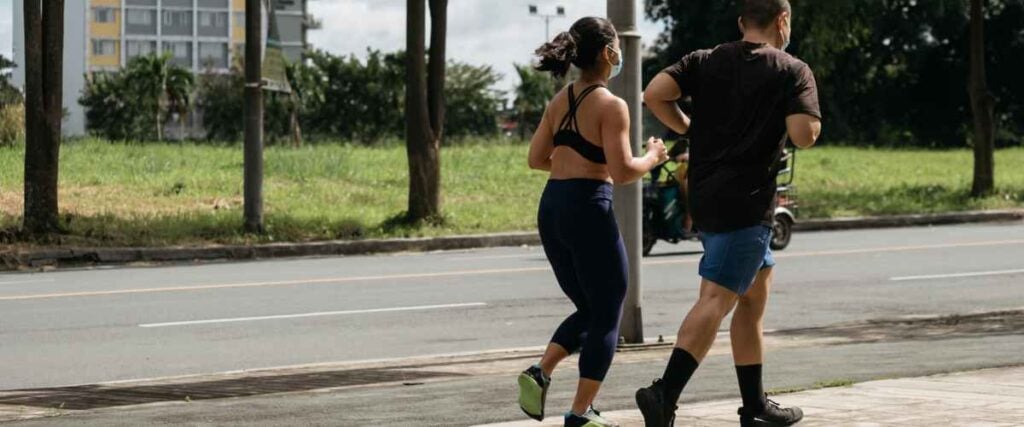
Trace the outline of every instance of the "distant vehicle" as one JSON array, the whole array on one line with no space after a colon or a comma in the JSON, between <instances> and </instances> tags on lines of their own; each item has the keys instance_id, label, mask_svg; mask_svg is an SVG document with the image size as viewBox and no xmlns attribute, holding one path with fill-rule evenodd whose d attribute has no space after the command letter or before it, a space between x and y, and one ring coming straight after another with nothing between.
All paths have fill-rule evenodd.
<instances>
[{"instance_id":1,"label":"distant vehicle","mask_svg":"<svg viewBox=\"0 0 1024 427\"><path fill-rule=\"evenodd\" d=\"M656 167L650 173L650 178L644 182L642 219L643 237L643 256L649 255L657 242L661 240L674 244L684 241L700 239L697 230L686 230L687 216L689 211L686 198L676 173L678 168L686 166L675 161L678 156L670 154L670 161ZM776 200L776 207L773 218L773 235L770 247L774 250L784 250L790 243L799 208L796 188L793 184L796 158L795 151L785 150L778 164L779 172ZM673 169L670 164L677 164Z\"/></svg>"}]
</instances>

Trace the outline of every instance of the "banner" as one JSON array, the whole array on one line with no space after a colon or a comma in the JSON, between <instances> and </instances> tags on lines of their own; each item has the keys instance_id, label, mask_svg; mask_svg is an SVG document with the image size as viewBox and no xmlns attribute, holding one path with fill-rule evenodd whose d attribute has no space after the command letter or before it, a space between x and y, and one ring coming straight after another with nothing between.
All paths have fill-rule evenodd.
<instances>
[{"instance_id":1,"label":"banner","mask_svg":"<svg viewBox=\"0 0 1024 427\"><path fill-rule=\"evenodd\" d=\"M287 65L277 26L276 11L276 0L263 0L263 34L264 44L262 69L263 85L265 90L287 93L291 93L291 88L287 76Z\"/></svg>"}]
</instances>

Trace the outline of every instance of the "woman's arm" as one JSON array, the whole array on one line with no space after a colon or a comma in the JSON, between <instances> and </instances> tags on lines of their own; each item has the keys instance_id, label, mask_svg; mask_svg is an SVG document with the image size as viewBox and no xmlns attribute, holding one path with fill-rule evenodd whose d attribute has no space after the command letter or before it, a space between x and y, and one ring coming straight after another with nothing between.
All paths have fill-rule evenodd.
<instances>
[{"instance_id":1,"label":"woman's arm","mask_svg":"<svg viewBox=\"0 0 1024 427\"><path fill-rule=\"evenodd\" d=\"M528 164L530 168L535 170L550 171L552 164L551 157L554 150L553 140L554 138L549 119L548 107L546 108L541 121L536 130L531 140L528 158Z\"/></svg>"},{"instance_id":2,"label":"woman's arm","mask_svg":"<svg viewBox=\"0 0 1024 427\"><path fill-rule=\"evenodd\" d=\"M659 139L652 138L648 141L646 154L642 157L633 157L629 136L630 121L628 107L623 100L616 98L611 104L611 108L606 108L602 114L601 123L602 140L609 174L615 183L620 185L634 182L641 178L657 165L667 160L667 151L663 142Z\"/></svg>"}]
</instances>

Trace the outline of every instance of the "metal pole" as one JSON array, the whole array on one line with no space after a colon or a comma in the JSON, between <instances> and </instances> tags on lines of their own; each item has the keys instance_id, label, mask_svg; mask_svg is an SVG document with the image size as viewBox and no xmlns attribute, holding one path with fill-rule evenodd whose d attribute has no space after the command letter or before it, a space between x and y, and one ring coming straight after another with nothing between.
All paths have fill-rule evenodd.
<instances>
[{"instance_id":1,"label":"metal pole","mask_svg":"<svg viewBox=\"0 0 1024 427\"><path fill-rule=\"evenodd\" d=\"M262 190L263 168L263 115L262 82L262 0L246 0L245 20L246 24L245 67L245 131L244 154L244 225L247 232L259 233L263 231L263 205Z\"/></svg>"},{"instance_id":2,"label":"metal pole","mask_svg":"<svg viewBox=\"0 0 1024 427\"><path fill-rule=\"evenodd\" d=\"M614 209L625 244L629 266L628 289L620 332L627 343L643 343L641 268L642 247L641 203L642 181L627 185L616 186L614 192ZM636 0L607 0L608 16L618 31L624 63L623 69L620 76L609 83L612 92L623 98L629 106L631 125L630 135L633 154L639 156L641 149L642 132L641 59L641 36L636 27Z\"/></svg>"}]
</instances>

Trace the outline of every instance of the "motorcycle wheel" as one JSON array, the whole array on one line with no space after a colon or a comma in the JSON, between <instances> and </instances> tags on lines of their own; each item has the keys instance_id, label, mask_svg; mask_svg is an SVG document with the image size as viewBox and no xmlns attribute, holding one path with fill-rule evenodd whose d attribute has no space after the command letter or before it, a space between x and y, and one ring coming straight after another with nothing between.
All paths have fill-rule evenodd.
<instances>
[{"instance_id":1,"label":"motorcycle wheel","mask_svg":"<svg viewBox=\"0 0 1024 427\"><path fill-rule=\"evenodd\" d=\"M792 235L793 222L788 216L781 214L776 214L773 223L773 235L770 244L771 250L784 250L790 243Z\"/></svg>"}]
</instances>

